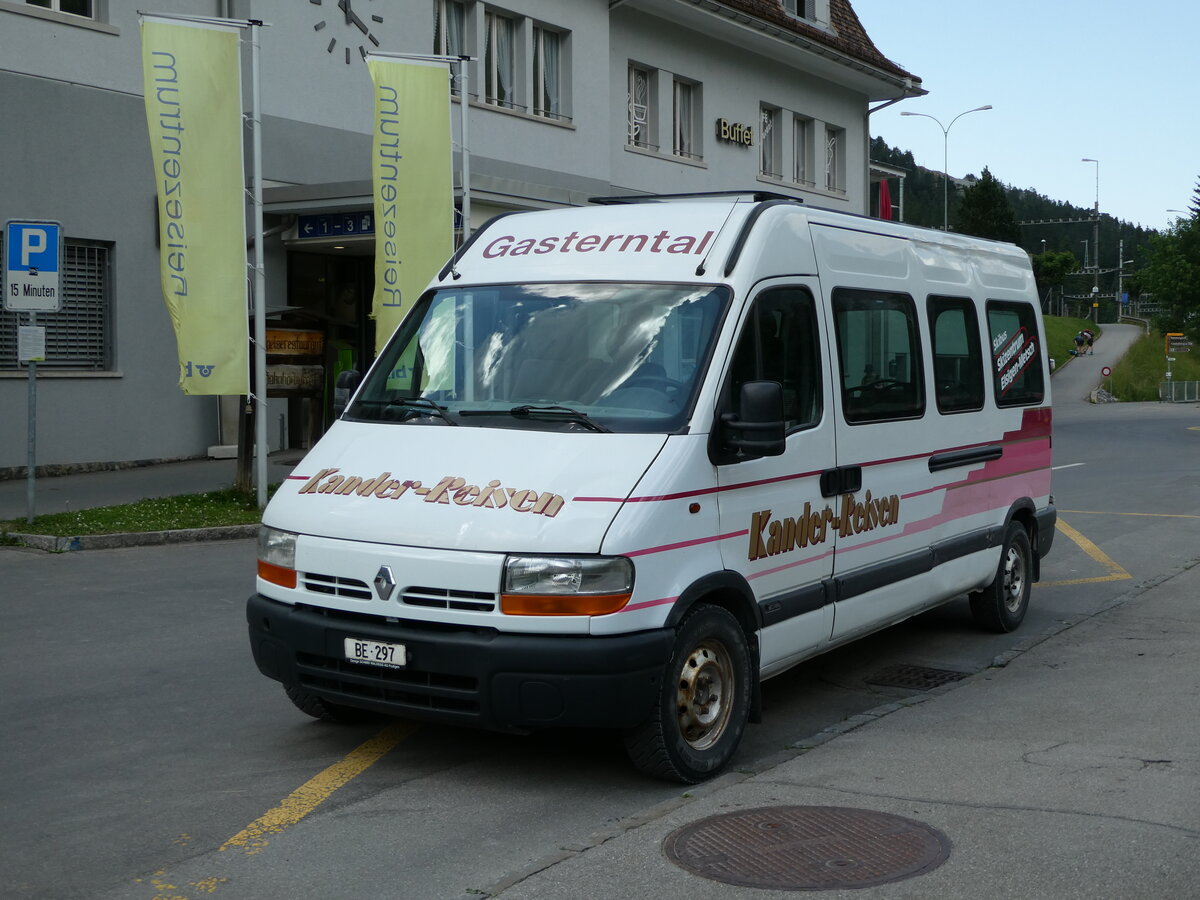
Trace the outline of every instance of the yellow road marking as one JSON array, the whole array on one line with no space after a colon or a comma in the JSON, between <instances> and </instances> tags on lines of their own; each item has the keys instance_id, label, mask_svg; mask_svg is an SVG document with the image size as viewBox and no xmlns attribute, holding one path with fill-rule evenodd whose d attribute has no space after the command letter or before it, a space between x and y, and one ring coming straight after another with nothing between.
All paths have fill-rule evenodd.
<instances>
[{"instance_id":1,"label":"yellow road marking","mask_svg":"<svg viewBox=\"0 0 1200 900\"><path fill-rule=\"evenodd\" d=\"M1056 529L1074 542L1090 557L1108 570L1109 574L1104 576L1049 582L1040 582L1041 586L1058 586L1104 582L1131 579L1132 575L1109 557L1095 544L1082 534L1059 518L1056 524Z\"/></svg>"},{"instance_id":2,"label":"yellow road marking","mask_svg":"<svg viewBox=\"0 0 1200 900\"><path fill-rule=\"evenodd\" d=\"M1058 510L1062 512L1073 514L1119 516L1154 517L1194 519L1200 519L1200 515L1186 514L1154 514L1148 513L1126 512L1090 511L1078 510Z\"/></svg>"},{"instance_id":3,"label":"yellow road marking","mask_svg":"<svg viewBox=\"0 0 1200 900\"><path fill-rule=\"evenodd\" d=\"M309 814L337 790L365 771L416 730L418 726L409 722L388 727L294 791L275 808L269 811L225 842L219 849L223 851L235 848L243 849L247 855L257 854L269 844L267 836L280 833Z\"/></svg>"}]
</instances>

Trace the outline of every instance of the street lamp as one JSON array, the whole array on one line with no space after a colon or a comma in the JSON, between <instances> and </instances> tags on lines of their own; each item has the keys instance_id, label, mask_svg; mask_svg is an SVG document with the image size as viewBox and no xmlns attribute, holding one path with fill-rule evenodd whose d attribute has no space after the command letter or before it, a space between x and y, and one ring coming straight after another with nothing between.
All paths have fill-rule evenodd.
<instances>
[{"instance_id":1,"label":"street lamp","mask_svg":"<svg viewBox=\"0 0 1200 900\"><path fill-rule=\"evenodd\" d=\"M1099 269L1099 224L1100 220L1099 201L1099 161L1091 158L1082 158L1081 162L1090 162L1095 164L1095 180L1096 184L1095 203L1093 219L1093 249L1094 287L1098 289Z\"/></svg>"},{"instance_id":2,"label":"street lamp","mask_svg":"<svg viewBox=\"0 0 1200 900\"><path fill-rule=\"evenodd\" d=\"M907 111L901 111L900 116L914 116L930 118L943 130L944 138L944 220L943 230L948 232L948 182L949 178L948 167L948 134L950 129L958 119L967 114L974 112L993 109L992 105L984 105L960 113L951 120L949 125L943 126L940 120L932 115Z\"/></svg>"}]
</instances>

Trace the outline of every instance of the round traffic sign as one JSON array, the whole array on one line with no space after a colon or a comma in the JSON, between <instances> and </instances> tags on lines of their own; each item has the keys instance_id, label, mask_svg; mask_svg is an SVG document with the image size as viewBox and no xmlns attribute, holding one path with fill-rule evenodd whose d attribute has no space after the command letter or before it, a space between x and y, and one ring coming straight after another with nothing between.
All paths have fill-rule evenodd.
<instances>
[{"instance_id":1,"label":"round traffic sign","mask_svg":"<svg viewBox=\"0 0 1200 900\"><path fill-rule=\"evenodd\" d=\"M1101 371L1103 377L1107 377L1110 376L1112 371L1110 367L1104 366Z\"/></svg>"}]
</instances>

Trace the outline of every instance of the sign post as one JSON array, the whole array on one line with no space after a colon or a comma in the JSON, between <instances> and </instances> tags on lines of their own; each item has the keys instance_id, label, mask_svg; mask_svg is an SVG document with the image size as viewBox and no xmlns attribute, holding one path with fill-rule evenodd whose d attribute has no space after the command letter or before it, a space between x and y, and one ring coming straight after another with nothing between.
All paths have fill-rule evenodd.
<instances>
[{"instance_id":1,"label":"sign post","mask_svg":"<svg viewBox=\"0 0 1200 900\"><path fill-rule=\"evenodd\" d=\"M33 522L35 508L36 480L36 378L37 362L45 357L45 330L36 325L37 312L57 312L61 307L60 273L62 258L62 228L59 222L10 220L5 224L3 280L4 308L9 311L30 313L30 325L19 330L18 353L19 361L28 363L27 486L27 522Z\"/></svg>"}]
</instances>

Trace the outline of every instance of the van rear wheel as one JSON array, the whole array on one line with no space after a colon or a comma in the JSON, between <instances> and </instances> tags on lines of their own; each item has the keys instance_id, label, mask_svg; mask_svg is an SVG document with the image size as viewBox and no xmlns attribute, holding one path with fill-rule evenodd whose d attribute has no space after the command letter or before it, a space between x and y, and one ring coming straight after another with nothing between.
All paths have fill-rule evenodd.
<instances>
[{"instance_id":1,"label":"van rear wheel","mask_svg":"<svg viewBox=\"0 0 1200 900\"><path fill-rule=\"evenodd\" d=\"M977 623L986 629L1001 633L1011 632L1020 625L1027 612L1032 585L1033 559L1029 537L1023 526L1016 521L1009 525L995 580L984 589L970 596L971 611Z\"/></svg>"},{"instance_id":2,"label":"van rear wheel","mask_svg":"<svg viewBox=\"0 0 1200 900\"><path fill-rule=\"evenodd\" d=\"M651 776L694 784L716 775L730 760L739 744L750 710L752 672L747 638L734 615L719 606L701 605L688 614L679 627L654 712L645 722L625 733L625 747L633 763L641 771Z\"/></svg>"}]
</instances>

